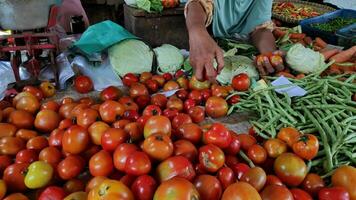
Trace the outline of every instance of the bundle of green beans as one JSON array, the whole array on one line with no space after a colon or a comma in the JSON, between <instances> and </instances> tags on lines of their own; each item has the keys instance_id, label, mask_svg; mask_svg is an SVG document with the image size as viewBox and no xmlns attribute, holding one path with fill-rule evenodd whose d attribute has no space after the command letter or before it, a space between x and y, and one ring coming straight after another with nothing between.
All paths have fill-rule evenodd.
<instances>
[{"instance_id":1,"label":"bundle of green beans","mask_svg":"<svg viewBox=\"0 0 356 200\"><path fill-rule=\"evenodd\" d=\"M328 176L337 167L343 165L356 165L356 103L351 100L352 96L356 91L356 84L354 84L356 75L346 75L322 77L317 74L313 74L301 79L288 79L294 84L304 88L307 92L306 96L290 98L288 95L281 95L275 92L276 88L267 83L266 87L245 93L238 93L241 98L240 102L230 108L229 113L234 112L253 112L257 115L250 122L258 134L265 139L274 138L282 127L295 127L304 134L311 133L316 135L321 143L317 157L311 162L312 170L324 176ZM275 77L266 78L270 80L276 79Z\"/></svg>"}]
</instances>

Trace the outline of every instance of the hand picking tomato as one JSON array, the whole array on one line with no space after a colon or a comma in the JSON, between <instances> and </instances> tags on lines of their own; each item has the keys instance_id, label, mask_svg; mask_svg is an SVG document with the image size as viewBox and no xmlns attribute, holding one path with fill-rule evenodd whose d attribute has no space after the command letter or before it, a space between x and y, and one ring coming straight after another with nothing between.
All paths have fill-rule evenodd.
<instances>
[{"instance_id":1,"label":"hand picking tomato","mask_svg":"<svg viewBox=\"0 0 356 200\"><path fill-rule=\"evenodd\" d=\"M338 186L334 186L336 187L326 188L324 188L320 190L318 195L319 199L320 200L350 200L350 196L346 189L342 187Z\"/></svg>"},{"instance_id":2,"label":"hand picking tomato","mask_svg":"<svg viewBox=\"0 0 356 200\"><path fill-rule=\"evenodd\" d=\"M77 76L74 81L74 85L77 92L84 94L89 92L93 90L93 83L91 79L87 76L81 75L82 76Z\"/></svg>"},{"instance_id":3,"label":"hand picking tomato","mask_svg":"<svg viewBox=\"0 0 356 200\"><path fill-rule=\"evenodd\" d=\"M203 133L203 142L206 144L213 144L220 148L227 148L231 144L232 138L230 132L223 124L219 123L214 123L209 130Z\"/></svg>"},{"instance_id":4,"label":"hand picking tomato","mask_svg":"<svg viewBox=\"0 0 356 200\"><path fill-rule=\"evenodd\" d=\"M154 195L154 193L157 187L157 183L156 183L155 179L150 176L146 175L142 175L142 176L137 177L135 181L133 183L131 187L131 190L136 200L152 200Z\"/></svg>"},{"instance_id":5,"label":"hand picking tomato","mask_svg":"<svg viewBox=\"0 0 356 200\"><path fill-rule=\"evenodd\" d=\"M38 199L39 200L62 200L64 199L66 195L64 190L60 187L54 186L49 186L41 193Z\"/></svg>"},{"instance_id":6,"label":"hand picking tomato","mask_svg":"<svg viewBox=\"0 0 356 200\"><path fill-rule=\"evenodd\" d=\"M247 91L249 89L250 85L250 79L247 74L243 73L242 74L236 75L232 80L232 86L235 90L240 91Z\"/></svg>"},{"instance_id":7,"label":"hand picking tomato","mask_svg":"<svg viewBox=\"0 0 356 200\"><path fill-rule=\"evenodd\" d=\"M304 159L309 160L313 159L317 154L319 149L319 143L317 137L311 134L306 134L298 137L295 143L292 145L293 151L296 154L300 157Z\"/></svg>"},{"instance_id":8,"label":"hand picking tomato","mask_svg":"<svg viewBox=\"0 0 356 200\"><path fill-rule=\"evenodd\" d=\"M45 186L49 183L52 178L53 174L53 169L51 165L43 161L36 161L29 166L28 171L25 177L24 181L26 186L31 189L35 189L40 188Z\"/></svg>"}]
</instances>

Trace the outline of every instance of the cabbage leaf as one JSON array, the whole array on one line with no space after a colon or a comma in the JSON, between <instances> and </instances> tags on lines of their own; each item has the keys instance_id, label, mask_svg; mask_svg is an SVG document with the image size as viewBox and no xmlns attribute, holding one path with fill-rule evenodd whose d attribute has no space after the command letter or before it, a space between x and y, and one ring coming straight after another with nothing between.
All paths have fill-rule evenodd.
<instances>
[{"instance_id":1,"label":"cabbage leaf","mask_svg":"<svg viewBox=\"0 0 356 200\"><path fill-rule=\"evenodd\" d=\"M157 72L158 74L167 73L174 73L180 69L183 64L184 60L184 58L179 49L174 46L167 44L165 44L161 46L154 49L155 54L157 59L157 64L158 64L157 68Z\"/></svg>"}]
</instances>

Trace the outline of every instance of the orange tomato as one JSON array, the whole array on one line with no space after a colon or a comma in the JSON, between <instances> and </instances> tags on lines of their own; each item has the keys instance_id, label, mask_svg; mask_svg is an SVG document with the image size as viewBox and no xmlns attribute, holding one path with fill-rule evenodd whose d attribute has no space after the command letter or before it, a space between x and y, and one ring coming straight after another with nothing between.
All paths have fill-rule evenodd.
<instances>
[{"instance_id":1,"label":"orange tomato","mask_svg":"<svg viewBox=\"0 0 356 200\"><path fill-rule=\"evenodd\" d=\"M228 105L225 99L224 99L220 97L212 96L206 102L205 106L207 115L214 118L218 118L226 116L226 115L228 111Z\"/></svg>"},{"instance_id":2,"label":"orange tomato","mask_svg":"<svg viewBox=\"0 0 356 200\"><path fill-rule=\"evenodd\" d=\"M76 103L68 103L64 104L60 107L59 112L59 113L62 118L71 119L72 119L71 116L72 118L72 113L71 113L74 108L75 107L79 104Z\"/></svg>"},{"instance_id":3,"label":"orange tomato","mask_svg":"<svg viewBox=\"0 0 356 200\"><path fill-rule=\"evenodd\" d=\"M74 125L69 128L64 132L62 140L62 147L65 153L66 152L72 154L78 154L84 151L89 143L89 135L85 129L84 128L77 125Z\"/></svg>"},{"instance_id":4,"label":"orange tomato","mask_svg":"<svg viewBox=\"0 0 356 200\"><path fill-rule=\"evenodd\" d=\"M16 133L16 137L23 139L25 141L31 140L30 139L35 137L38 136L37 132L33 130L23 129L19 129Z\"/></svg>"},{"instance_id":5,"label":"orange tomato","mask_svg":"<svg viewBox=\"0 0 356 200\"><path fill-rule=\"evenodd\" d=\"M167 117L163 116L151 116L147 121L144 127L144 137L146 138L153 134L158 133L166 134L166 135L170 136L171 134L171 123L169 119Z\"/></svg>"},{"instance_id":6,"label":"orange tomato","mask_svg":"<svg viewBox=\"0 0 356 200\"><path fill-rule=\"evenodd\" d=\"M18 99L18 100L15 107L17 108L15 109L27 111L33 114L34 113L40 108L40 103L36 97L31 94L31 95L24 96Z\"/></svg>"},{"instance_id":7,"label":"orange tomato","mask_svg":"<svg viewBox=\"0 0 356 200\"><path fill-rule=\"evenodd\" d=\"M0 138L8 136L14 136L16 132L17 129L15 125L7 123L0 123Z\"/></svg>"},{"instance_id":8,"label":"orange tomato","mask_svg":"<svg viewBox=\"0 0 356 200\"><path fill-rule=\"evenodd\" d=\"M151 135L144 140L143 147L143 151L147 153L151 158L161 161L164 160L169 157L173 154L173 145L171 140L170 137L164 134L156 133L158 134L155 134Z\"/></svg>"},{"instance_id":9,"label":"orange tomato","mask_svg":"<svg viewBox=\"0 0 356 200\"><path fill-rule=\"evenodd\" d=\"M115 101L109 100L107 100L100 106L99 111L102 121L106 122L107 123L112 123L116 121L118 117L120 117L124 114L125 110L124 106L120 103Z\"/></svg>"},{"instance_id":10,"label":"orange tomato","mask_svg":"<svg viewBox=\"0 0 356 200\"><path fill-rule=\"evenodd\" d=\"M56 102L52 100L51 100L47 102L46 102L41 105L40 110L52 110L57 112L59 109L60 105Z\"/></svg>"},{"instance_id":11,"label":"orange tomato","mask_svg":"<svg viewBox=\"0 0 356 200\"><path fill-rule=\"evenodd\" d=\"M39 159L40 161L44 161L50 164L55 167L56 167L59 162L61 161L62 155L60 151L55 147L47 147L43 149L42 149L39 154Z\"/></svg>"},{"instance_id":12,"label":"orange tomato","mask_svg":"<svg viewBox=\"0 0 356 200\"><path fill-rule=\"evenodd\" d=\"M60 122L60 117L58 113L52 110L43 110L39 112L38 112L36 116L34 124L36 129L37 129L42 132L47 133L52 131L57 128Z\"/></svg>"},{"instance_id":13,"label":"orange tomato","mask_svg":"<svg viewBox=\"0 0 356 200\"><path fill-rule=\"evenodd\" d=\"M287 144L281 140L277 138L273 138L275 139L268 139L263 145L267 152L268 156L272 158L276 158L277 157L283 153L287 152Z\"/></svg>"},{"instance_id":14,"label":"orange tomato","mask_svg":"<svg viewBox=\"0 0 356 200\"><path fill-rule=\"evenodd\" d=\"M300 135L300 132L296 129L292 127L288 127L284 128L281 128L277 135L277 138L285 142L289 147L293 147L292 146Z\"/></svg>"},{"instance_id":15,"label":"orange tomato","mask_svg":"<svg viewBox=\"0 0 356 200\"><path fill-rule=\"evenodd\" d=\"M153 200L168 200L172 199L187 200L200 199L200 196L197 190L193 184L187 180L183 178L176 177L169 180L163 182L157 189L154 195L154 196Z\"/></svg>"},{"instance_id":16,"label":"orange tomato","mask_svg":"<svg viewBox=\"0 0 356 200\"><path fill-rule=\"evenodd\" d=\"M25 148L25 143L22 139L15 137L4 137L0 139L0 153L4 155L15 155L21 150Z\"/></svg>"},{"instance_id":17,"label":"orange tomato","mask_svg":"<svg viewBox=\"0 0 356 200\"><path fill-rule=\"evenodd\" d=\"M229 186L224 192L221 199L224 200L261 200L261 198L259 194L256 189L251 186L250 184L243 182L237 182L239 183L235 183Z\"/></svg>"},{"instance_id":18,"label":"orange tomato","mask_svg":"<svg viewBox=\"0 0 356 200\"><path fill-rule=\"evenodd\" d=\"M115 199L126 200L134 200L134 197L130 189L121 182L119 181L114 180L106 179L99 185L90 191L88 195L88 200L111 200Z\"/></svg>"},{"instance_id":19,"label":"orange tomato","mask_svg":"<svg viewBox=\"0 0 356 200\"><path fill-rule=\"evenodd\" d=\"M300 157L306 160L310 160L314 158L317 154L319 149L319 143L317 137L311 134L303 134L305 135L300 135L292 146L293 152L299 156Z\"/></svg>"},{"instance_id":20,"label":"orange tomato","mask_svg":"<svg viewBox=\"0 0 356 200\"><path fill-rule=\"evenodd\" d=\"M26 145L27 149L41 150L48 146L48 142L47 138L46 138L43 136L37 136L33 138L32 138L29 140L28 140Z\"/></svg>"},{"instance_id":21,"label":"orange tomato","mask_svg":"<svg viewBox=\"0 0 356 200\"><path fill-rule=\"evenodd\" d=\"M107 151L103 150L102 150L97 153L93 155L90 159L89 164L89 169L92 176L107 176L112 172L114 167L113 165L112 156Z\"/></svg>"},{"instance_id":22,"label":"orange tomato","mask_svg":"<svg viewBox=\"0 0 356 200\"><path fill-rule=\"evenodd\" d=\"M91 125L88 129L89 134L92 142L97 145L101 145L101 138L105 131L109 129L110 127L109 125L104 122L100 121L98 121L91 124Z\"/></svg>"},{"instance_id":23,"label":"orange tomato","mask_svg":"<svg viewBox=\"0 0 356 200\"><path fill-rule=\"evenodd\" d=\"M86 108L88 109L85 109L77 115L77 124L85 128L87 128L91 125L99 118L99 114L98 111L95 110L90 108Z\"/></svg>"},{"instance_id":24,"label":"orange tomato","mask_svg":"<svg viewBox=\"0 0 356 200\"><path fill-rule=\"evenodd\" d=\"M9 119L8 121L14 125L18 128L20 129L22 128L26 129L30 129L33 127L34 119L34 118L31 113L30 113L26 111L21 110L18 110L14 111L10 114Z\"/></svg>"},{"instance_id":25,"label":"orange tomato","mask_svg":"<svg viewBox=\"0 0 356 200\"><path fill-rule=\"evenodd\" d=\"M86 186L85 191L86 192L88 193L89 192L96 187L100 185L103 181L107 179L107 177L101 176L95 176L97 177L92 177L88 182Z\"/></svg>"}]
</instances>

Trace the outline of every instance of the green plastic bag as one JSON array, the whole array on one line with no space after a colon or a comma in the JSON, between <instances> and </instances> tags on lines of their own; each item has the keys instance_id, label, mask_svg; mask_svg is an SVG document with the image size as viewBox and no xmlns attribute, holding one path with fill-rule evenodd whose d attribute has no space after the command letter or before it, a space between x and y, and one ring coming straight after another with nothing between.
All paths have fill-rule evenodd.
<instances>
[{"instance_id":1,"label":"green plastic bag","mask_svg":"<svg viewBox=\"0 0 356 200\"><path fill-rule=\"evenodd\" d=\"M137 37L133 35L121 26L109 20L107 20L91 26L84 32L79 41L74 43L74 47L79 49L85 54L89 55L100 52L121 41L128 39L137 39Z\"/></svg>"}]
</instances>

